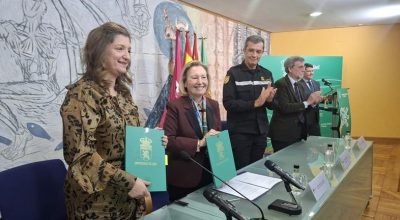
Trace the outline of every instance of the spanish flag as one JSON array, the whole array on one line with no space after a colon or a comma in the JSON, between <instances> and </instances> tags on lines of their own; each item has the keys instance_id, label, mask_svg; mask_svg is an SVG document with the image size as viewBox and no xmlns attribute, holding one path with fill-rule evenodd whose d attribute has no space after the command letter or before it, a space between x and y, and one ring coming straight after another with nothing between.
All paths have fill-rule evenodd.
<instances>
[{"instance_id":1,"label":"spanish flag","mask_svg":"<svg viewBox=\"0 0 400 220\"><path fill-rule=\"evenodd\" d=\"M192 61L193 61L192 54L191 50L190 43L189 31L186 31L185 40L186 40L185 47L184 63L183 66L188 63Z\"/></svg>"}]
</instances>

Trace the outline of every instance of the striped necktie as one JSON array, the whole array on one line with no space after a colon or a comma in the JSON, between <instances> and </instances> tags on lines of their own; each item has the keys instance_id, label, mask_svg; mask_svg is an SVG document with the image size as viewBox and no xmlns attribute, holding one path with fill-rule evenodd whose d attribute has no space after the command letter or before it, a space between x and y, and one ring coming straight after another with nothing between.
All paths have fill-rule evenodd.
<instances>
[{"instance_id":1,"label":"striped necktie","mask_svg":"<svg viewBox=\"0 0 400 220\"><path fill-rule=\"evenodd\" d=\"M312 83L310 79L307 83L309 86L311 92L314 92L315 91Z\"/></svg>"},{"instance_id":2,"label":"striped necktie","mask_svg":"<svg viewBox=\"0 0 400 220\"><path fill-rule=\"evenodd\" d=\"M296 95L299 101L299 102L303 102L302 96L300 91L298 82L295 82L294 85ZM305 118L304 113L303 111L299 113L298 118L299 116L299 120L303 125L305 122Z\"/></svg>"},{"instance_id":3,"label":"striped necktie","mask_svg":"<svg viewBox=\"0 0 400 220\"><path fill-rule=\"evenodd\" d=\"M294 85L295 92L297 97L300 102L302 102L303 101L301 93L299 89L299 85L298 82L295 82Z\"/></svg>"}]
</instances>

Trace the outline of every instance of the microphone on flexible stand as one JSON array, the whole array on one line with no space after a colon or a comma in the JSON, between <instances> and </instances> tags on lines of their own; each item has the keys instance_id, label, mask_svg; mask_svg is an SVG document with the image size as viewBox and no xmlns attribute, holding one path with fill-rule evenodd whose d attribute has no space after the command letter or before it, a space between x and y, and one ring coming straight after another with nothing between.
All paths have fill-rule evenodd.
<instances>
[{"instance_id":1,"label":"microphone on flexible stand","mask_svg":"<svg viewBox=\"0 0 400 220\"><path fill-rule=\"evenodd\" d=\"M324 84L326 86L330 86L332 83L324 79L321 79L321 80Z\"/></svg>"},{"instance_id":2,"label":"microphone on flexible stand","mask_svg":"<svg viewBox=\"0 0 400 220\"><path fill-rule=\"evenodd\" d=\"M227 218L227 219L231 219L233 217L239 220L247 220L249 219L245 217L240 214L239 211L237 211L235 206L228 201L221 198L221 197L216 190L209 188L203 191L203 196L211 203L213 203L219 207L222 212L224 212Z\"/></svg>"},{"instance_id":3,"label":"microphone on flexible stand","mask_svg":"<svg viewBox=\"0 0 400 220\"><path fill-rule=\"evenodd\" d=\"M261 214L261 218L254 218L251 220L267 220L264 218L264 214L262 210L259 206L230 185L212 172L201 164L199 163L190 156L186 151L183 150L179 152L179 153L182 158L186 160L190 160L199 166L208 173L215 177L216 178L240 195L245 199L258 208ZM212 196L218 193L214 191L213 193L206 189L203 193L207 200L211 202L209 199L210 197L214 197L216 196ZM218 196L220 200L224 200L223 199ZM216 203L212 202L213 203L217 205L218 206ZM206 195L207 193L207 197Z\"/></svg>"},{"instance_id":4,"label":"microphone on flexible stand","mask_svg":"<svg viewBox=\"0 0 400 220\"><path fill-rule=\"evenodd\" d=\"M264 164L267 168L275 173L279 176L280 176L284 183L286 190L290 195L292 199L293 202L290 202L278 199L276 200L267 207L271 209L291 215L297 215L301 214L302 210L301 206L298 204L295 198L292 193L292 188L291 190L290 184L294 185L297 189L305 190L305 187L304 187L291 175L285 171L276 164L270 160L266 160Z\"/></svg>"},{"instance_id":5,"label":"microphone on flexible stand","mask_svg":"<svg viewBox=\"0 0 400 220\"><path fill-rule=\"evenodd\" d=\"M329 93L331 93L333 90L332 85L331 87L332 83L322 78L321 80L324 84L324 85L329 87L330 89Z\"/></svg>"},{"instance_id":6,"label":"microphone on flexible stand","mask_svg":"<svg viewBox=\"0 0 400 220\"><path fill-rule=\"evenodd\" d=\"M324 84L324 85L329 87L330 91L325 94L324 101L328 101L331 102L334 98L334 96L336 92L334 92L334 90L331 85L332 85L332 83L324 79L321 79L321 80ZM337 110L337 108L333 108L332 110L325 108L322 110L331 111L332 111L333 114L336 114Z\"/></svg>"},{"instance_id":7,"label":"microphone on flexible stand","mask_svg":"<svg viewBox=\"0 0 400 220\"><path fill-rule=\"evenodd\" d=\"M305 190L301 183L300 183L291 175L278 166L277 164L269 160L266 160L264 164L267 168L275 173L279 176L280 176L283 181L288 182L293 185L297 188L303 190Z\"/></svg>"}]
</instances>

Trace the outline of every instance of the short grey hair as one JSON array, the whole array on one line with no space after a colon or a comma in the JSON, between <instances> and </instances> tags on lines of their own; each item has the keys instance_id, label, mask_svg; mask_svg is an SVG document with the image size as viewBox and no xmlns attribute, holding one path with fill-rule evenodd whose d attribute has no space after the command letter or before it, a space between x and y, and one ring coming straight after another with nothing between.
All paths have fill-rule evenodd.
<instances>
[{"instance_id":1,"label":"short grey hair","mask_svg":"<svg viewBox=\"0 0 400 220\"><path fill-rule=\"evenodd\" d=\"M301 61L299 62L304 62L304 58L299 56L292 56L288 58L287 58L284 63L285 72L288 73L289 73L289 68L295 67L294 66L295 62Z\"/></svg>"},{"instance_id":2,"label":"short grey hair","mask_svg":"<svg viewBox=\"0 0 400 220\"><path fill-rule=\"evenodd\" d=\"M262 42L263 44L263 49L265 45L265 42L263 38L261 36L257 35L252 35L248 37L247 37L245 42L244 49L245 50L247 48L248 44L248 42L251 42L255 44Z\"/></svg>"}]
</instances>

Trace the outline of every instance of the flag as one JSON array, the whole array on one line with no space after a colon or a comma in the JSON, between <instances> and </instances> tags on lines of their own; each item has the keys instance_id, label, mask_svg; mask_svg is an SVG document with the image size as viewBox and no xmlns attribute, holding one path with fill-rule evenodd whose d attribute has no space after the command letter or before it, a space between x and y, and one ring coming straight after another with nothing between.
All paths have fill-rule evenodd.
<instances>
[{"instance_id":1,"label":"flag","mask_svg":"<svg viewBox=\"0 0 400 220\"><path fill-rule=\"evenodd\" d=\"M180 32L180 30L177 30L176 33L175 61L174 71L173 78L170 89L169 97L168 100L171 101L175 99L179 96L177 88L179 88L179 83L181 76L182 67L183 65L181 51Z\"/></svg>"},{"instance_id":2,"label":"flag","mask_svg":"<svg viewBox=\"0 0 400 220\"><path fill-rule=\"evenodd\" d=\"M207 65L207 59L205 46L205 42L206 38L202 37L201 38L201 50L200 48L201 62L206 65Z\"/></svg>"},{"instance_id":3,"label":"flag","mask_svg":"<svg viewBox=\"0 0 400 220\"><path fill-rule=\"evenodd\" d=\"M190 42L189 31L186 31L185 40L186 40L185 49L184 61L183 66L188 63L192 61L193 60L192 55L190 44Z\"/></svg>"},{"instance_id":4,"label":"flag","mask_svg":"<svg viewBox=\"0 0 400 220\"><path fill-rule=\"evenodd\" d=\"M194 37L193 50L193 54L192 56L193 60L199 60L198 48L197 43L197 35L198 34L194 33Z\"/></svg>"},{"instance_id":5,"label":"flag","mask_svg":"<svg viewBox=\"0 0 400 220\"><path fill-rule=\"evenodd\" d=\"M180 34L180 30L177 29L176 32L175 54L175 60L174 71L169 91L168 101L172 101L179 97L178 89L179 87L179 82L181 77L181 73L183 64L182 60L181 49ZM162 129L165 119L167 110L164 108L163 114L160 121L159 125Z\"/></svg>"},{"instance_id":6,"label":"flag","mask_svg":"<svg viewBox=\"0 0 400 220\"><path fill-rule=\"evenodd\" d=\"M159 126L159 124L163 116L168 100L170 87L171 87L172 75L173 74L169 72L167 80L162 88L160 92L160 94L155 103L148 116L147 120L145 124L145 127L152 128L156 128L154 127ZM148 108L144 108L145 113L147 113Z\"/></svg>"}]
</instances>

